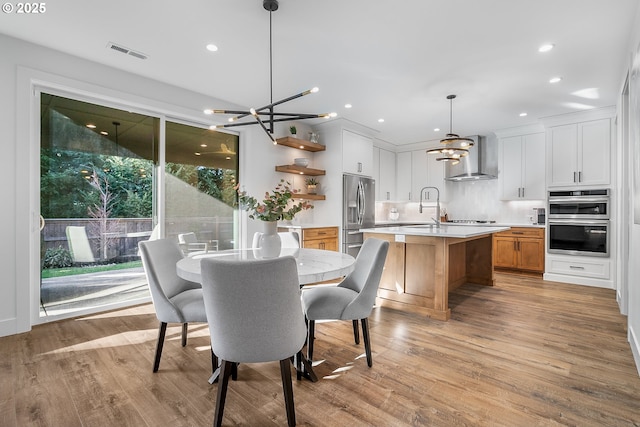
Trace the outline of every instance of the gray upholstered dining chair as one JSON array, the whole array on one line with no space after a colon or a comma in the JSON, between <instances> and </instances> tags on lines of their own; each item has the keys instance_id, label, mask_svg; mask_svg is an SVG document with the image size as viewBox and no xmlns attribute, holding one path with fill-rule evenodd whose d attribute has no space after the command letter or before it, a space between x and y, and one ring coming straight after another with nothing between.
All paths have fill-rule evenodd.
<instances>
[{"instance_id":1,"label":"gray upholstered dining chair","mask_svg":"<svg viewBox=\"0 0 640 427\"><path fill-rule=\"evenodd\" d=\"M352 320L355 342L359 345L359 338L358 319L362 325L362 330L368 367L372 367L372 359L370 337L368 323L368 318L373 308L389 245L389 241L373 238L367 238L364 242L356 258L354 270L338 285L306 288L302 292L302 302L308 325L307 358L312 362L315 330L315 321L320 320Z\"/></svg>"},{"instance_id":2,"label":"gray upholstered dining chair","mask_svg":"<svg viewBox=\"0 0 640 427\"><path fill-rule=\"evenodd\" d=\"M267 260L226 260L222 258L207 258L201 260L202 281L205 306L214 353L221 359L221 365L214 419L214 426L221 426L229 378L238 363L254 363L279 361L284 392L284 398L289 426L295 425L295 414L291 374L291 358L296 355L301 358L306 336L306 327L302 310L296 261L291 255Z\"/></svg>"},{"instance_id":3,"label":"gray upholstered dining chair","mask_svg":"<svg viewBox=\"0 0 640 427\"><path fill-rule=\"evenodd\" d=\"M167 323L182 323L182 347L186 346L188 322L207 322L202 291L200 284L188 281L179 277L176 272L176 262L183 258L183 254L177 243L168 239L158 239L138 242L144 269L148 282L154 307L156 312L156 316L160 322L158 339L154 363L153 372L157 372L159 367L166 331ZM217 365L215 357L212 353L212 364Z\"/></svg>"}]
</instances>

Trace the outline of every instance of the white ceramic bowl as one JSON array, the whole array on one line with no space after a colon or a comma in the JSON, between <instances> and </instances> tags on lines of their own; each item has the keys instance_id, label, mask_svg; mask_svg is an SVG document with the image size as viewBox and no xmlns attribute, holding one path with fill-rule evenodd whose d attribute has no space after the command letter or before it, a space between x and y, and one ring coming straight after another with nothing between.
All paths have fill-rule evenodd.
<instances>
[{"instance_id":1,"label":"white ceramic bowl","mask_svg":"<svg viewBox=\"0 0 640 427\"><path fill-rule=\"evenodd\" d=\"M303 167L307 167L309 163L309 160L306 158L297 158L295 159L294 160L294 164L297 166Z\"/></svg>"}]
</instances>

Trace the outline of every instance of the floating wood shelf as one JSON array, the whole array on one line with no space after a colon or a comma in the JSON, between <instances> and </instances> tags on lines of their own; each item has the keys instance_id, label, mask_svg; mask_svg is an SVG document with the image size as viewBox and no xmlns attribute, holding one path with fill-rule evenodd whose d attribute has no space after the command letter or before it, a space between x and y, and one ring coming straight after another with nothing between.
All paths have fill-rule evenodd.
<instances>
[{"instance_id":1,"label":"floating wood shelf","mask_svg":"<svg viewBox=\"0 0 640 427\"><path fill-rule=\"evenodd\" d=\"M312 152L325 151L327 147L324 145L301 139L291 137L287 136L287 137L278 138L276 144Z\"/></svg>"},{"instance_id":2,"label":"floating wood shelf","mask_svg":"<svg viewBox=\"0 0 640 427\"><path fill-rule=\"evenodd\" d=\"M321 200L326 200L325 195L312 194L298 193L293 196L294 199Z\"/></svg>"},{"instance_id":3,"label":"floating wood shelf","mask_svg":"<svg viewBox=\"0 0 640 427\"><path fill-rule=\"evenodd\" d=\"M316 169L294 165L283 165L279 166L275 166L275 171L295 174L313 176L319 176L327 174L325 170Z\"/></svg>"}]
</instances>

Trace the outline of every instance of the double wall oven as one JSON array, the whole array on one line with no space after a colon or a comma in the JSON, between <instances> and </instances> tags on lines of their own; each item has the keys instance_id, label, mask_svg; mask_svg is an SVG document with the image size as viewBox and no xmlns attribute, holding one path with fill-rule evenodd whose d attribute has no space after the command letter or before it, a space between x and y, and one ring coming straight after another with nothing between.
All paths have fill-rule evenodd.
<instances>
[{"instance_id":1,"label":"double wall oven","mask_svg":"<svg viewBox=\"0 0 640 427\"><path fill-rule=\"evenodd\" d=\"M609 257L610 217L610 197L608 189L598 189L596 190L580 190L550 191L548 201L548 252L552 253L606 257Z\"/></svg>"}]
</instances>

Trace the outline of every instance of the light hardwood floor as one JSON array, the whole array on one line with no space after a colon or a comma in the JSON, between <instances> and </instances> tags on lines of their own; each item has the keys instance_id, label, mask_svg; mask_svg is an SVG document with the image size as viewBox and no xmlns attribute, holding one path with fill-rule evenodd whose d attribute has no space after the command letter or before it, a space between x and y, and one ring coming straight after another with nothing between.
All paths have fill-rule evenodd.
<instances>
[{"instance_id":1,"label":"light hardwood floor","mask_svg":"<svg viewBox=\"0 0 640 427\"><path fill-rule=\"evenodd\" d=\"M370 317L374 364L368 369L361 345L354 346L350 321L318 324L315 356L322 361L315 367L320 382L293 381L298 426L640 426L640 381L626 337L626 319L619 314L613 291L500 274L495 287L465 285L450 294L452 317L448 322L436 321L396 305L382 303ZM30 333L0 338L0 426L211 426L217 385L209 385L210 364L208 331L205 325L190 325L188 346L180 347L180 327L169 327L159 372L151 373L158 325L151 305L37 326ZM270 364L240 365L238 381L230 383L223 425L269 426L286 424L278 362Z\"/></svg>"}]
</instances>

